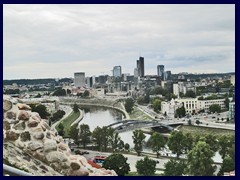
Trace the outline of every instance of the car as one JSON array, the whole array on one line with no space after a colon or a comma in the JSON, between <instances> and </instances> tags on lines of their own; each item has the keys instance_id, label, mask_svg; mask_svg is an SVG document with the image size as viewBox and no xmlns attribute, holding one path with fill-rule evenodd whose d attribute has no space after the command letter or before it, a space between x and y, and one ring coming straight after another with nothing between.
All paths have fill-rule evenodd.
<instances>
[{"instance_id":1,"label":"car","mask_svg":"<svg viewBox=\"0 0 240 180\"><path fill-rule=\"evenodd\" d=\"M89 154L89 152L87 151L83 151L83 154Z\"/></svg>"},{"instance_id":2,"label":"car","mask_svg":"<svg viewBox=\"0 0 240 180\"><path fill-rule=\"evenodd\" d=\"M83 151L78 150L74 151L75 153L75 154L79 155L83 155L85 153L81 152Z\"/></svg>"}]
</instances>

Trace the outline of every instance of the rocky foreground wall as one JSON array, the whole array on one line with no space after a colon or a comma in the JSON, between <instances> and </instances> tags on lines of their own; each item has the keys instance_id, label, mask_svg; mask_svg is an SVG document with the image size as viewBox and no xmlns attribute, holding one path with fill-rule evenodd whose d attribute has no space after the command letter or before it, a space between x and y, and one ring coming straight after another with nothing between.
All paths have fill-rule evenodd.
<instances>
[{"instance_id":1,"label":"rocky foreground wall","mask_svg":"<svg viewBox=\"0 0 240 180\"><path fill-rule=\"evenodd\" d=\"M20 169L22 169L35 175L54 175L77 176L94 176L101 175L114 176L118 175L113 170L97 169L91 166L87 161L85 157L78 155L73 155L68 145L64 143L63 138L59 136L56 130L49 127L47 120L41 119L38 113L31 112L31 108L27 105L19 103L17 100L4 95L3 98L3 108L4 112L3 123L3 133L4 137L3 156L4 162Z\"/></svg>"}]
</instances>

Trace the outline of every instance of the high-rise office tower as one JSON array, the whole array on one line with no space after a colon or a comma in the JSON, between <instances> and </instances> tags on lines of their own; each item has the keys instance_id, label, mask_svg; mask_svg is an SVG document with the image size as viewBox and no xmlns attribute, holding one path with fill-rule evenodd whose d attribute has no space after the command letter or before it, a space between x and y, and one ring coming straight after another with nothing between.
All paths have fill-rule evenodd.
<instances>
[{"instance_id":1,"label":"high-rise office tower","mask_svg":"<svg viewBox=\"0 0 240 180\"><path fill-rule=\"evenodd\" d=\"M158 65L157 68L157 75L161 77L162 80L166 79L164 77L164 65Z\"/></svg>"},{"instance_id":2,"label":"high-rise office tower","mask_svg":"<svg viewBox=\"0 0 240 180\"><path fill-rule=\"evenodd\" d=\"M145 73L144 75L144 57L139 57L139 60L137 60L137 66L138 72L138 76L143 77L144 77Z\"/></svg>"},{"instance_id":3,"label":"high-rise office tower","mask_svg":"<svg viewBox=\"0 0 240 180\"><path fill-rule=\"evenodd\" d=\"M74 86L77 87L81 87L85 86L85 73L83 72L76 72L78 73L74 73Z\"/></svg>"},{"instance_id":4,"label":"high-rise office tower","mask_svg":"<svg viewBox=\"0 0 240 180\"><path fill-rule=\"evenodd\" d=\"M121 77L122 75L121 66L114 66L113 71L113 76L116 77Z\"/></svg>"},{"instance_id":5,"label":"high-rise office tower","mask_svg":"<svg viewBox=\"0 0 240 180\"><path fill-rule=\"evenodd\" d=\"M165 74L165 80L166 80L170 79L171 75L171 71L166 71Z\"/></svg>"}]
</instances>

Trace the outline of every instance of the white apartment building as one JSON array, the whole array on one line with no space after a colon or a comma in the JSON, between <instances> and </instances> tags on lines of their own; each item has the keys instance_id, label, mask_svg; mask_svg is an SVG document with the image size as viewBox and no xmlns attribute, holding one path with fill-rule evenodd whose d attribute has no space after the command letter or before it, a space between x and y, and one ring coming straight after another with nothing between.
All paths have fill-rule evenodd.
<instances>
[{"instance_id":1,"label":"white apartment building","mask_svg":"<svg viewBox=\"0 0 240 180\"><path fill-rule=\"evenodd\" d=\"M224 101L225 103L225 99L216 99L212 100L198 100L199 108L198 106L199 110L204 109L205 111L209 111L209 107L214 104L218 104L221 108L222 109L224 109L226 107Z\"/></svg>"},{"instance_id":2,"label":"white apartment building","mask_svg":"<svg viewBox=\"0 0 240 180\"><path fill-rule=\"evenodd\" d=\"M233 84L235 87L235 75L231 75L230 81L232 85Z\"/></svg>"},{"instance_id":3,"label":"white apartment building","mask_svg":"<svg viewBox=\"0 0 240 180\"><path fill-rule=\"evenodd\" d=\"M222 109L226 108L225 107L225 99L221 99L207 100L198 100L198 98L178 98L180 99L176 99L176 101L184 104L184 107L186 111L186 114L190 113L189 114L200 111L200 110L204 109L205 111L209 111L209 107L214 104L218 104L221 108Z\"/></svg>"}]
</instances>

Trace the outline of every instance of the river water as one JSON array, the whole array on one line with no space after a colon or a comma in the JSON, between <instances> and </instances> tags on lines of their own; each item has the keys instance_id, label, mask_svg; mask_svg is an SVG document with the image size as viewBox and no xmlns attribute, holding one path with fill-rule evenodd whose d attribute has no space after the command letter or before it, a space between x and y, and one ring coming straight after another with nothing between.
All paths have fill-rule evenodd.
<instances>
[{"instance_id":1,"label":"river water","mask_svg":"<svg viewBox=\"0 0 240 180\"><path fill-rule=\"evenodd\" d=\"M123 120L124 115L116 110L103 108L95 108L91 107L90 109L84 109L85 115L84 113L84 117L81 121L80 124L88 124L90 128L91 132L98 126L101 127L106 126L115 122ZM130 149L134 147L132 136L133 135L133 131L126 131L128 132L119 133L119 135L124 142L124 143L128 143L130 145ZM218 152L213 158L215 162L222 162L222 160ZM152 152L151 149L148 148L144 146L143 149L144 152ZM146 134L145 142L146 141L150 138L150 135ZM166 150L165 150L161 153L170 153L170 151Z\"/></svg>"},{"instance_id":2,"label":"river water","mask_svg":"<svg viewBox=\"0 0 240 180\"><path fill-rule=\"evenodd\" d=\"M93 108L89 109L84 109L85 113L84 117L81 121L80 124L88 124L90 128L91 132L98 126L101 127L106 126L113 123L120 121L123 119L123 114L117 111L117 110L102 108ZM128 143L130 146L130 148L133 148L134 144L133 143L132 137L133 133L132 131L128 131L128 132L119 133L119 135L124 142L124 143ZM146 134L146 138L147 140L150 136Z\"/></svg>"}]
</instances>

